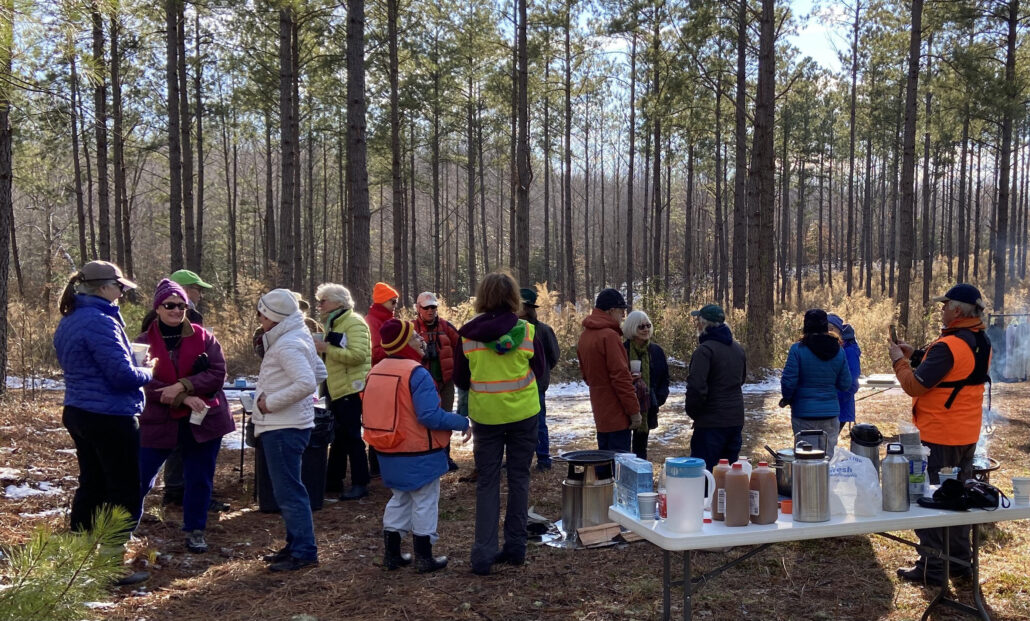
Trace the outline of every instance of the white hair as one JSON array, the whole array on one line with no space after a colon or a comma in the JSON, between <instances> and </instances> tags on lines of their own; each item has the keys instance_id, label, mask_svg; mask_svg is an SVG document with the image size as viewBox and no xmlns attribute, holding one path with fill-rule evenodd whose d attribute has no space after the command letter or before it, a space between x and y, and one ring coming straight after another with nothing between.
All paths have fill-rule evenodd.
<instances>
[{"instance_id":1,"label":"white hair","mask_svg":"<svg viewBox=\"0 0 1030 621\"><path fill-rule=\"evenodd\" d=\"M711 321L702 317L698 316L696 318L700 330L705 331L711 328L717 327L722 325L726 322L719 322Z\"/></svg>"},{"instance_id":2,"label":"white hair","mask_svg":"<svg viewBox=\"0 0 1030 621\"><path fill-rule=\"evenodd\" d=\"M640 324L645 323L652 323L646 313L640 310L634 310L627 315L622 325L623 335L627 338L631 338L635 335ZM652 329L651 336L654 337L654 329L652 324Z\"/></svg>"},{"instance_id":3,"label":"white hair","mask_svg":"<svg viewBox=\"0 0 1030 621\"><path fill-rule=\"evenodd\" d=\"M958 312L959 316L970 318L981 317L983 310L974 304L967 303L955 300L949 300L946 304L947 307Z\"/></svg>"},{"instance_id":4,"label":"white hair","mask_svg":"<svg viewBox=\"0 0 1030 621\"><path fill-rule=\"evenodd\" d=\"M339 303L348 308L353 308L353 300L350 291L342 285L334 283L323 283L318 286L316 290L315 296L317 300L325 300Z\"/></svg>"}]
</instances>

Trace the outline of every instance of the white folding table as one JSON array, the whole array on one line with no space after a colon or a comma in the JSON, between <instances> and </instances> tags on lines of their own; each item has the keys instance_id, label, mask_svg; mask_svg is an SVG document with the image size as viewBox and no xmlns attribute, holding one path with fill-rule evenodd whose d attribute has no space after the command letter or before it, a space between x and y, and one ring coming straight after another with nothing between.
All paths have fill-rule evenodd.
<instances>
[{"instance_id":1,"label":"white folding table","mask_svg":"<svg viewBox=\"0 0 1030 621\"><path fill-rule=\"evenodd\" d=\"M691 533L678 533L667 528L664 521L640 521L615 506L609 507L609 518L663 550L663 619L670 619L671 588L683 586L683 619L691 619L691 597L704 583L775 543L782 542L868 534L878 534L917 548L921 552L935 557L950 559L954 564L971 567L975 608L947 597L949 564L945 563L945 579L941 590L929 605L922 618L926 619L934 606L943 605L976 615L989 621L979 587L979 568L980 524L1030 518L1030 506L1002 508L993 511L973 510L964 512L930 509L914 505L906 512L882 512L870 517L833 517L828 522L814 523L794 522L783 517L771 525L749 525L745 527L727 527L723 521L704 524L703 530ZM920 528L947 527L973 525L972 557L969 563L950 557L948 536L944 536L944 551L928 549L889 533ZM691 577L690 556L693 550L748 545L758 546L739 557L697 578ZM671 580L669 554L674 551L683 551L683 580Z\"/></svg>"}]
</instances>

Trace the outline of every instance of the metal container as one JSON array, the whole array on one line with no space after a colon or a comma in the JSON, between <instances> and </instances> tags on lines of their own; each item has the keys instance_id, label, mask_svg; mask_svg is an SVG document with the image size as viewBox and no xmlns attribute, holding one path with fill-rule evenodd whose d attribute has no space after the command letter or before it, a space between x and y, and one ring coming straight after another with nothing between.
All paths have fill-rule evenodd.
<instances>
[{"instance_id":1,"label":"metal container","mask_svg":"<svg viewBox=\"0 0 1030 621\"><path fill-rule=\"evenodd\" d=\"M765 448L774 458L774 464L770 465L776 471L777 490L779 495L785 496L789 498L792 497L792 490L794 454L794 449L786 449L774 450L766 444Z\"/></svg>"},{"instance_id":2,"label":"metal container","mask_svg":"<svg viewBox=\"0 0 1030 621\"><path fill-rule=\"evenodd\" d=\"M855 454L870 459L879 475L880 467L880 455L879 448L883 441L883 436L876 426L871 424L857 424L852 427L850 434L850 451Z\"/></svg>"},{"instance_id":3,"label":"metal container","mask_svg":"<svg viewBox=\"0 0 1030 621\"><path fill-rule=\"evenodd\" d=\"M830 520L829 495L829 463L824 450L813 447L806 442L800 442L795 449L794 456L792 495L793 499L793 520L797 522L824 522Z\"/></svg>"},{"instance_id":4,"label":"metal container","mask_svg":"<svg viewBox=\"0 0 1030 621\"><path fill-rule=\"evenodd\" d=\"M885 511L900 512L909 510L910 506L908 495L909 460L903 455L903 445L896 443L887 444L887 456L883 461L881 470L882 480L882 509Z\"/></svg>"},{"instance_id":5,"label":"metal container","mask_svg":"<svg viewBox=\"0 0 1030 621\"><path fill-rule=\"evenodd\" d=\"M612 504L613 490L613 481L612 477L614 453L610 451L598 451L577 451L561 454L558 459L568 462L568 473L562 484L562 527L566 534L566 540L577 539L576 531L580 528L608 523L608 508Z\"/></svg>"}]
</instances>

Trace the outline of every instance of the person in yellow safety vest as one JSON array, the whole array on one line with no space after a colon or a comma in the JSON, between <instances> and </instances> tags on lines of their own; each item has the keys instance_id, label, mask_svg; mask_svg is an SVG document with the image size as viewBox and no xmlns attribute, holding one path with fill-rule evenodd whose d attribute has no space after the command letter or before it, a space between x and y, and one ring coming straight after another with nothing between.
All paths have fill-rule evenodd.
<instances>
[{"instance_id":1,"label":"person in yellow safety vest","mask_svg":"<svg viewBox=\"0 0 1030 621\"><path fill-rule=\"evenodd\" d=\"M440 479L448 470L446 449L449 445L452 430L461 431L465 442L471 437L469 419L443 409L431 374L421 364L426 344L411 322L390 318L380 328L382 346L388 356L373 367L368 376L363 397L364 439L378 450L383 483L394 492L383 513L384 568L393 570L410 563L410 557L400 553L401 538L408 532L413 534L416 570L420 573L432 572L447 566L447 556L433 557L432 548L438 537L437 532Z\"/></svg>"},{"instance_id":2,"label":"person in yellow safety vest","mask_svg":"<svg viewBox=\"0 0 1030 621\"><path fill-rule=\"evenodd\" d=\"M539 402L536 379L546 371L540 335L532 324L516 317L522 302L518 285L510 273L504 271L487 274L477 287L474 310L479 313L460 329L461 346L455 353L454 380L457 388L468 391L468 414L472 421L475 467L477 471L475 537L471 553L471 570L478 575L488 575L495 563L523 565L526 553L530 468L537 443ZM500 508L500 468L505 455L507 459L508 500L504 524L504 546L498 551L498 523Z\"/></svg>"},{"instance_id":3,"label":"person in yellow safety vest","mask_svg":"<svg viewBox=\"0 0 1030 621\"><path fill-rule=\"evenodd\" d=\"M957 284L945 294L931 301L943 303L941 320L943 325L941 336L924 350L916 350L908 343L888 341L890 358L900 384L907 394L913 397L913 420L920 433L920 442L929 447L928 470L931 484L939 484L938 472L942 467L956 466L960 469L959 480L972 479L974 455L980 432L985 382L991 382L988 373L992 347L986 335L982 314L986 306L978 289L969 284ZM938 586L945 582L945 568L941 559L922 554L914 567L897 569L897 575L904 580ZM949 547L950 555L967 563L971 557L970 526L950 527ZM916 529L921 545L943 551L946 528ZM949 575L961 579L971 577L971 567L952 564Z\"/></svg>"}]
</instances>

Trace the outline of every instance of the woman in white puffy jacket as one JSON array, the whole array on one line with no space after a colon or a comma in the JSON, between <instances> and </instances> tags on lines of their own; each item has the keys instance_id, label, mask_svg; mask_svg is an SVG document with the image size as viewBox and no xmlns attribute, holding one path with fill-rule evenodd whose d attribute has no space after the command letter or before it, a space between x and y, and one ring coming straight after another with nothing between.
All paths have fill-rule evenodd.
<instances>
[{"instance_id":1,"label":"woman in white puffy jacket","mask_svg":"<svg viewBox=\"0 0 1030 621\"><path fill-rule=\"evenodd\" d=\"M327 378L325 366L318 356L294 294L286 289L275 289L262 296L258 304L259 319L263 330L264 354L255 393L257 397L253 418L255 435L259 437L268 468L274 495L286 527L286 545L280 551L265 557L271 571L290 571L317 564L317 554L309 496L301 478L301 463L314 423L313 397L319 384Z\"/></svg>"}]
</instances>

